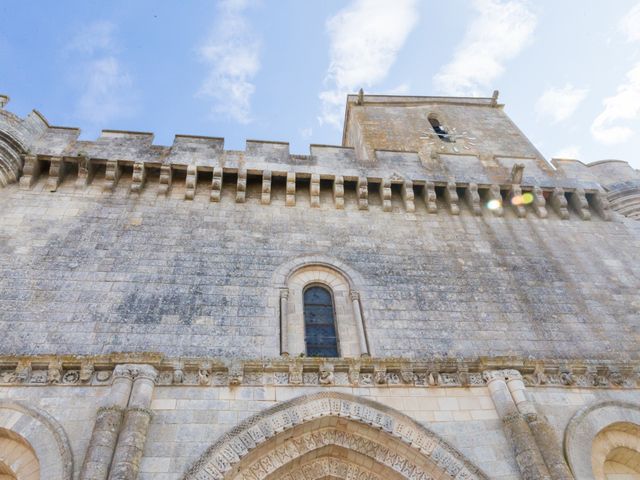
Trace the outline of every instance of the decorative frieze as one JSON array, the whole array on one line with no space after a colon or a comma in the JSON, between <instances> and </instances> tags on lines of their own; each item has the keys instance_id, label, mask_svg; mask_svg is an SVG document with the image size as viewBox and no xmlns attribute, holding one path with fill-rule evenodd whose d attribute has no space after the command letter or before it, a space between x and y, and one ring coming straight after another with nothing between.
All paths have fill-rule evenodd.
<instances>
[{"instance_id":1,"label":"decorative frieze","mask_svg":"<svg viewBox=\"0 0 640 480\"><path fill-rule=\"evenodd\" d=\"M544 387L617 388L640 388L640 365L633 363L616 363L575 361L515 361L511 359L492 359L488 365L479 360L445 359L430 363L405 359L360 357L327 359L284 356L266 361L225 361L213 359L156 360L153 365L159 373L158 385L211 386L287 384L295 385L334 384L369 386L383 385L388 386L453 387L485 385L481 375L484 370L499 371L517 371L526 386ZM21 385L34 386L52 384L63 386L86 385L100 386L110 385L114 378L126 377L132 380L146 375L142 365L113 363L108 359L97 357L78 360L64 357L36 356L11 360L0 357L0 385ZM283 289L282 298L286 301L287 295Z\"/></svg>"}]
</instances>

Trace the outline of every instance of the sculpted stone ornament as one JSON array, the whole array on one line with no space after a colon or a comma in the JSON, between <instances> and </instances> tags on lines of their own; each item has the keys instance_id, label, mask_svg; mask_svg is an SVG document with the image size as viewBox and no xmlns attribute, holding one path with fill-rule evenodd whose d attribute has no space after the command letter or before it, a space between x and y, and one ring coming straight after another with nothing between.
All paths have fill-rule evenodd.
<instances>
[{"instance_id":1,"label":"sculpted stone ornament","mask_svg":"<svg viewBox=\"0 0 640 480\"><path fill-rule=\"evenodd\" d=\"M210 365L206 364L202 364L199 369L198 371L197 380L199 385L204 386L208 386L210 383L211 378Z\"/></svg>"},{"instance_id":2,"label":"sculpted stone ornament","mask_svg":"<svg viewBox=\"0 0 640 480\"><path fill-rule=\"evenodd\" d=\"M47 377L47 383L52 384L59 384L62 379L62 362L56 359L51 361L48 368Z\"/></svg>"},{"instance_id":3,"label":"sculpted stone ornament","mask_svg":"<svg viewBox=\"0 0 640 480\"><path fill-rule=\"evenodd\" d=\"M31 362L23 359L18 361L12 383L27 383L30 379L32 371Z\"/></svg>"},{"instance_id":4,"label":"sculpted stone ornament","mask_svg":"<svg viewBox=\"0 0 640 480\"><path fill-rule=\"evenodd\" d=\"M87 360L82 360L79 374L79 378L80 382L84 383L88 383L91 379L94 371L94 367L93 363Z\"/></svg>"},{"instance_id":5,"label":"sculpted stone ornament","mask_svg":"<svg viewBox=\"0 0 640 480\"><path fill-rule=\"evenodd\" d=\"M386 370L386 366L381 365L377 365L375 366L374 367L374 380L376 384L386 384L387 382Z\"/></svg>"},{"instance_id":6,"label":"sculpted stone ornament","mask_svg":"<svg viewBox=\"0 0 640 480\"><path fill-rule=\"evenodd\" d=\"M228 366L228 371L229 385L236 386L241 384L243 380L243 367L242 363L238 362L233 362Z\"/></svg>"},{"instance_id":7,"label":"sculpted stone ornament","mask_svg":"<svg viewBox=\"0 0 640 480\"><path fill-rule=\"evenodd\" d=\"M330 363L326 362L320 366L319 381L320 385L330 385L334 383L334 365Z\"/></svg>"},{"instance_id":8,"label":"sculpted stone ornament","mask_svg":"<svg viewBox=\"0 0 640 480\"><path fill-rule=\"evenodd\" d=\"M403 383L408 384L414 384L415 380L415 375L413 371L410 367L405 367L400 370L400 379L401 377Z\"/></svg>"}]
</instances>

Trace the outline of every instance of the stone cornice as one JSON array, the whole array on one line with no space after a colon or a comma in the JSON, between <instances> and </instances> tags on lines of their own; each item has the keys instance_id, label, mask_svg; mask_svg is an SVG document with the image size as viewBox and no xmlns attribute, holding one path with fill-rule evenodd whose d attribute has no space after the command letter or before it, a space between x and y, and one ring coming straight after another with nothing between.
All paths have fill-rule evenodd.
<instances>
[{"instance_id":1,"label":"stone cornice","mask_svg":"<svg viewBox=\"0 0 640 480\"><path fill-rule=\"evenodd\" d=\"M624 361L577 359L524 359L516 357L485 357L473 359L438 358L422 359L384 358L285 358L237 360L232 361L215 358L166 358L157 354L116 354L89 357L67 356L0 356L0 385L40 386L49 384L64 385L110 385L114 377L125 375L133 379L139 376L150 379L160 386L177 385L192 386L285 385L350 385L364 387L388 386L443 387L466 387L483 386L492 378L497 376L507 380L521 377L528 386L556 386L591 388L640 388L640 360Z\"/></svg>"}]
</instances>

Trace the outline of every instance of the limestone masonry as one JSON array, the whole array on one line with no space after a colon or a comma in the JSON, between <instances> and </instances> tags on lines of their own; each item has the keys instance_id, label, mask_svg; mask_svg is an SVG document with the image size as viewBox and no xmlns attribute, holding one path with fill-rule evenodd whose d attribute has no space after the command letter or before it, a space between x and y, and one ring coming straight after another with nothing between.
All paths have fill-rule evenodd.
<instances>
[{"instance_id":1,"label":"limestone masonry","mask_svg":"<svg viewBox=\"0 0 640 480\"><path fill-rule=\"evenodd\" d=\"M104 130L96 141L79 140L80 129L51 126L37 110L22 119L7 110L8 97L0 96L0 480L234 479L243 480L640 479L640 171L619 160L585 163L560 158L548 163L505 113L496 93L490 98L380 96L348 95L341 146L311 145L309 155L292 155L286 142L247 140L244 151L225 150L223 138L176 135L172 146L154 145L152 133Z\"/></svg>"}]
</instances>

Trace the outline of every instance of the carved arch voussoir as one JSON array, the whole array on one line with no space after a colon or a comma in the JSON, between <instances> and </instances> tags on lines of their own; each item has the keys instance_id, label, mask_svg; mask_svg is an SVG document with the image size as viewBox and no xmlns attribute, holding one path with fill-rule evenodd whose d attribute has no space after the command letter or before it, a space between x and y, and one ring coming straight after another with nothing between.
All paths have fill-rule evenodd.
<instances>
[{"instance_id":1,"label":"carved arch voussoir","mask_svg":"<svg viewBox=\"0 0 640 480\"><path fill-rule=\"evenodd\" d=\"M184 480L222 479L240 463L244 457L279 434L300 425L325 417L343 417L351 421L369 426L381 432L382 436L388 435L389 441L402 442L411 452L411 456L435 467L457 480L484 479L488 478L481 470L472 464L460 453L435 434L408 417L390 408L373 401L338 392L321 392L314 394L300 397L284 402L251 417L224 435L210 447L194 465L185 473Z\"/></svg>"},{"instance_id":2,"label":"carved arch voussoir","mask_svg":"<svg viewBox=\"0 0 640 480\"><path fill-rule=\"evenodd\" d=\"M65 480L71 480L73 475L73 457L69 441L63 428L56 420L47 413L43 411L16 401L0 401L0 427L15 433L24 439L34 451L40 464L40 472L46 472L46 478Z\"/></svg>"},{"instance_id":3,"label":"carved arch voussoir","mask_svg":"<svg viewBox=\"0 0 640 480\"><path fill-rule=\"evenodd\" d=\"M564 439L564 452L572 472L576 478L595 478L592 464L593 442L597 435L606 428L619 423L633 424L640 428L640 405L631 403L612 400L589 405L578 411L571 419L566 429Z\"/></svg>"},{"instance_id":4,"label":"carved arch voussoir","mask_svg":"<svg viewBox=\"0 0 640 480\"><path fill-rule=\"evenodd\" d=\"M345 277L351 288L360 288L364 283L362 276L359 273L344 262L330 256L322 254L314 254L300 256L292 259L279 266L274 272L272 279L272 283L275 287L280 288L286 287L288 278L301 268L313 266L323 267L335 270Z\"/></svg>"}]
</instances>

